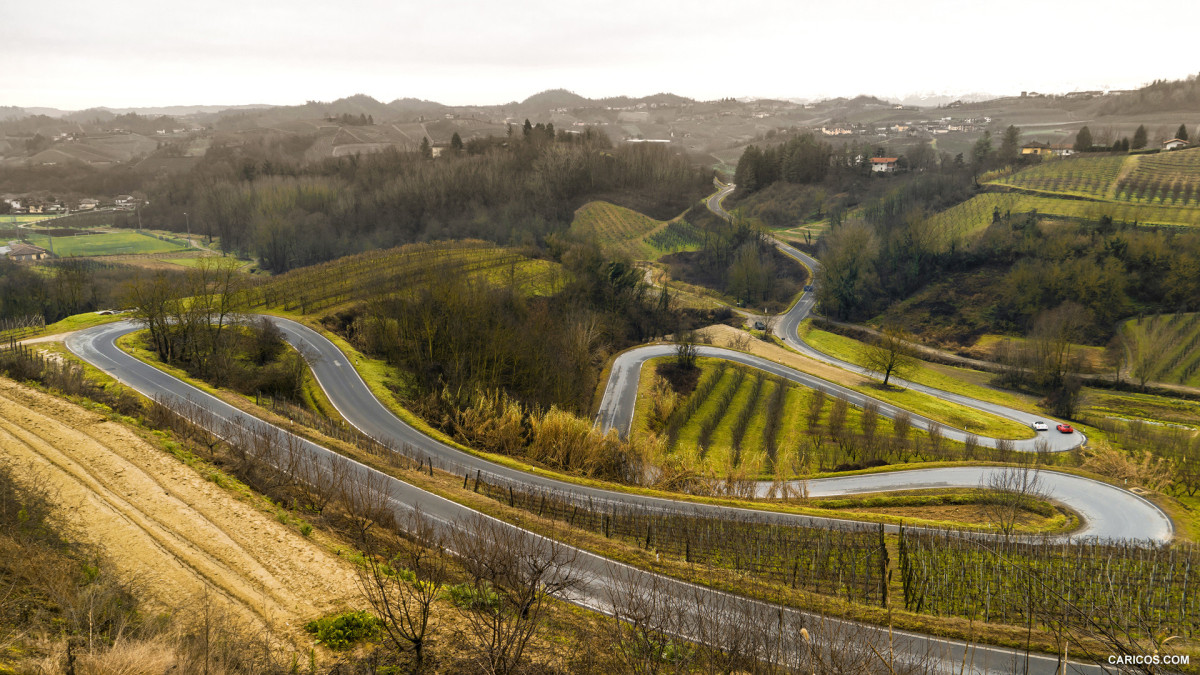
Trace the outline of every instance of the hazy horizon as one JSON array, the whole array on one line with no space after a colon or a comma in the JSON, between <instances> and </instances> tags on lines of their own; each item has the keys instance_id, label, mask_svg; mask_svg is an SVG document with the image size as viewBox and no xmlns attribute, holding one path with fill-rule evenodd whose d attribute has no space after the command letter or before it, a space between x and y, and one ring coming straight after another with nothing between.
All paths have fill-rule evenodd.
<instances>
[{"instance_id":1,"label":"hazy horizon","mask_svg":"<svg viewBox=\"0 0 1200 675\"><path fill-rule=\"evenodd\" d=\"M291 105L364 93L383 102L414 97L452 105L502 105L548 89L564 88L589 98L669 92L703 101L726 97L815 99L864 94L893 98L922 94L1014 94L1024 90L1063 92L1081 89L1133 88L1157 79L1179 79L1194 71L1187 39L1162 39L1157 26L1188 13L1190 5L1174 0L1146 0L1133 12L1120 1L1045 3L1017 0L1001 8L966 6L946 0L914 0L898 12L894 3L854 0L834 6L763 0L732 6L715 1L646 3L616 0L602 5L535 0L516 7L456 0L432 6L374 1L334 6L309 0L248 4L219 0L187 13L142 0L119 2L119 10L76 7L60 0L9 6L10 24L23 26L0 46L6 69L0 80L0 105L80 109L217 105ZM1121 49L1097 49L1098 41L1120 39ZM1125 30L1131 21L1149 26L1147 30Z\"/></svg>"}]
</instances>

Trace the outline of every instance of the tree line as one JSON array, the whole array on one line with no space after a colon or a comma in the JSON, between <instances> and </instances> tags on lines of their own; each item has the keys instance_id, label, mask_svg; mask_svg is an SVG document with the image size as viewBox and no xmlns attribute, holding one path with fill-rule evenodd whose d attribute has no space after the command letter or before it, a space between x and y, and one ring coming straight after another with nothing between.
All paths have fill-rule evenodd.
<instances>
[{"instance_id":1,"label":"tree line","mask_svg":"<svg viewBox=\"0 0 1200 675\"><path fill-rule=\"evenodd\" d=\"M34 267L0 259L0 319L42 315L47 324L75 314L106 309L123 308L125 283L134 269L128 266L82 259L53 260ZM176 278L183 275L164 272L164 278Z\"/></svg>"},{"instance_id":2,"label":"tree line","mask_svg":"<svg viewBox=\"0 0 1200 675\"><path fill-rule=\"evenodd\" d=\"M192 172L169 177L146 190L151 204L141 212L144 225L180 231L185 224L182 212L189 212L193 231L217 237L223 251L258 256L264 268L276 273L361 251L427 240L475 238L501 243L537 243L569 226L575 207L590 199L608 198L662 214L677 214L706 190L707 175L667 149L646 144L612 147L605 135L592 131L571 135L540 124L504 138L471 139L434 160L422 152L389 151L309 162L302 159L315 138L276 139L238 147L216 144ZM118 225L132 226L135 220L127 216Z\"/></svg>"}]
</instances>

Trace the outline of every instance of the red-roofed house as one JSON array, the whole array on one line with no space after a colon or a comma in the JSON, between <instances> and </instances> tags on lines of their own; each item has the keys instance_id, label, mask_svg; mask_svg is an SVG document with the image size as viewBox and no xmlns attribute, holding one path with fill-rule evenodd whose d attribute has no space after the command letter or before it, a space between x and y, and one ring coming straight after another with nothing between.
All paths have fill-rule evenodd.
<instances>
[{"instance_id":1,"label":"red-roofed house","mask_svg":"<svg viewBox=\"0 0 1200 675\"><path fill-rule=\"evenodd\" d=\"M1188 146L1188 141L1177 138L1173 138L1163 142L1163 150L1168 151Z\"/></svg>"},{"instance_id":2,"label":"red-roofed house","mask_svg":"<svg viewBox=\"0 0 1200 675\"><path fill-rule=\"evenodd\" d=\"M898 157L876 157L871 159L872 172L888 173L895 172L897 168Z\"/></svg>"}]
</instances>

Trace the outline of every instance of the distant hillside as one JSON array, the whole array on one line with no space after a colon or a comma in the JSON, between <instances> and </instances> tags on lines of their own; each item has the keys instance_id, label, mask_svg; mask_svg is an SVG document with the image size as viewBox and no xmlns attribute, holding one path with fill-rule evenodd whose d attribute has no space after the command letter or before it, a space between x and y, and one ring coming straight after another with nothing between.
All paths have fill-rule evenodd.
<instances>
[{"instance_id":1,"label":"distant hillside","mask_svg":"<svg viewBox=\"0 0 1200 675\"><path fill-rule=\"evenodd\" d=\"M521 102L520 106L525 109L536 108L541 109L582 107L592 104L591 100L564 89L552 89L533 95Z\"/></svg>"},{"instance_id":2,"label":"distant hillside","mask_svg":"<svg viewBox=\"0 0 1200 675\"><path fill-rule=\"evenodd\" d=\"M19 119L28 115L28 113L22 108L14 106L0 106L0 121L11 119Z\"/></svg>"},{"instance_id":3,"label":"distant hillside","mask_svg":"<svg viewBox=\"0 0 1200 675\"><path fill-rule=\"evenodd\" d=\"M1159 80L1137 90L1105 98L1099 109L1101 114L1108 115L1178 111L1188 111L1193 112L1200 107L1200 76L1193 75L1183 80L1171 81Z\"/></svg>"},{"instance_id":4,"label":"distant hillside","mask_svg":"<svg viewBox=\"0 0 1200 675\"><path fill-rule=\"evenodd\" d=\"M638 98L626 96L609 97L600 99L590 99L564 89L555 89L536 94L522 101L518 106L524 110L547 110L559 108L622 107L632 107L640 104L662 106L680 106L695 103L692 99L669 93L661 93Z\"/></svg>"},{"instance_id":5,"label":"distant hillside","mask_svg":"<svg viewBox=\"0 0 1200 675\"><path fill-rule=\"evenodd\" d=\"M88 123L98 120L101 122L107 122L118 116L117 114L106 108L91 108L79 111L69 113L61 119L82 123Z\"/></svg>"},{"instance_id":6,"label":"distant hillside","mask_svg":"<svg viewBox=\"0 0 1200 675\"><path fill-rule=\"evenodd\" d=\"M403 98L394 100L387 104L388 108L404 116L436 115L443 114L451 110L448 106L434 101L430 101L412 98Z\"/></svg>"},{"instance_id":7,"label":"distant hillside","mask_svg":"<svg viewBox=\"0 0 1200 675\"><path fill-rule=\"evenodd\" d=\"M695 103L693 99L688 98L669 93L660 93L640 98L634 98L623 96L600 99L592 102L597 105L617 107L623 107L641 104L664 106L680 106Z\"/></svg>"},{"instance_id":8,"label":"distant hillside","mask_svg":"<svg viewBox=\"0 0 1200 675\"><path fill-rule=\"evenodd\" d=\"M358 94L330 102L316 101L309 101L302 105L272 107L260 109L234 109L223 111L218 118L223 121L237 120L237 126L245 126L249 120L260 120L259 126L271 126L285 122L301 120L318 120L345 115L357 117L363 115L373 117L377 123L397 118L397 112L388 105L364 94ZM221 124L221 128L227 128L225 124Z\"/></svg>"}]
</instances>

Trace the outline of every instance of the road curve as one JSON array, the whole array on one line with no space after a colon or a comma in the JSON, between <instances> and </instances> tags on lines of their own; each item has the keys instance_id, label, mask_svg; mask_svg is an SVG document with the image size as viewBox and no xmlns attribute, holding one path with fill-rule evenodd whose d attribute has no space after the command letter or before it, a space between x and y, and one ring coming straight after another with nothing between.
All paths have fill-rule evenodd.
<instances>
[{"instance_id":1,"label":"road curve","mask_svg":"<svg viewBox=\"0 0 1200 675\"><path fill-rule=\"evenodd\" d=\"M202 408L207 414L203 421L215 432L232 423L258 433L271 431L291 438L291 442L326 466L340 462L357 483L369 483L386 496L391 507L400 515L416 509L448 528L480 514L471 509L381 473L249 415L204 392L121 351L114 340L138 328L133 322L124 321L79 331L66 338L68 350L146 396L169 403L184 403ZM632 578L650 580L683 611L701 615L707 608L732 602L765 623L785 616L805 623L818 645L825 639L844 640L848 630L855 632L857 641L871 640L887 646L889 631L885 628L826 618L728 594L639 570L578 549L572 566L585 575L587 581L569 600L599 611L612 612L612 591ZM294 322L274 318L292 344L305 351L318 381L341 412L360 422L371 420L385 430L410 432L394 440L409 442L434 457L444 449L464 461L484 461L440 444L404 424L376 401L339 349L322 336ZM1018 650L978 645L895 630L891 647L900 658L929 663L935 672L956 673L967 662L975 673L1008 673L1018 671L1048 675L1059 672L1055 657L1026 654ZM622 501L654 501L668 508L711 513L716 507L659 500L596 489L604 498ZM773 521L800 524L821 520L738 509L739 515L756 514ZM1069 663L1068 673L1111 673L1102 665ZM815 481L821 490L855 491L853 484ZM496 521L501 526L531 540L540 539L539 535ZM504 468L486 462L487 469L497 473ZM558 484L577 494L581 486ZM519 473L531 483L540 477Z\"/></svg>"},{"instance_id":2,"label":"road curve","mask_svg":"<svg viewBox=\"0 0 1200 675\"><path fill-rule=\"evenodd\" d=\"M883 379L879 373L821 352L801 339L799 332L800 324L813 312L816 302L817 274L821 266L820 262L785 242L774 239L776 247L808 268L812 277L812 290L804 291L784 314L780 315L774 329L775 335L795 350L809 357L866 377ZM1054 429L1059 422L1043 415L1034 414L894 377L888 381L898 386L931 395L943 400L1012 420L1029 427L1036 421L1045 421L1052 431L1038 433L1037 438L1013 442L1019 451L1033 451L1037 449L1037 440L1044 440L1049 451L1058 452L1070 450L1086 443L1086 436L1076 430L1070 434L1061 434ZM727 220L732 216L723 208L722 200L736 189L736 185L716 183L720 189L707 199L708 208L715 214ZM982 444L994 446L999 440L980 438ZM966 434L958 430L959 440Z\"/></svg>"},{"instance_id":3,"label":"road curve","mask_svg":"<svg viewBox=\"0 0 1200 675\"><path fill-rule=\"evenodd\" d=\"M1111 485L1065 473L1041 471L1042 481L1050 497L1079 512L1084 517L1085 525L1071 536L1113 539L1148 539L1160 542L1169 541L1173 535L1171 521L1160 509L1139 496ZM991 474L1003 470L995 467L948 467L888 472L856 476L834 477L807 482L810 497L925 488L972 488L982 485ZM671 345L651 345L626 351L615 359L597 420L604 430L615 429L622 435L627 434L633 419L640 369L648 359L673 355L675 347ZM696 345L698 356L719 358L756 368L832 395L845 397L850 403L861 407L867 397L854 391L754 355L716 347ZM880 413L891 418L900 410L886 402L879 402ZM944 437L962 441L967 432L945 428ZM916 428L927 428L931 421L914 414L911 421ZM1013 442L1024 449L1032 449L1034 439ZM760 483L759 490L764 496L770 485Z\"/></svg>"}]
</instances>

